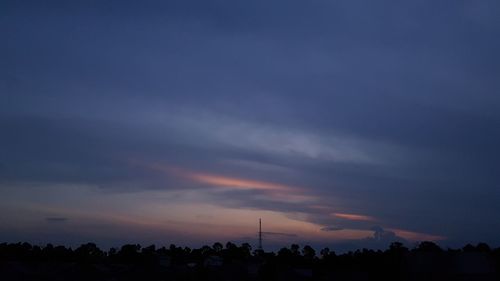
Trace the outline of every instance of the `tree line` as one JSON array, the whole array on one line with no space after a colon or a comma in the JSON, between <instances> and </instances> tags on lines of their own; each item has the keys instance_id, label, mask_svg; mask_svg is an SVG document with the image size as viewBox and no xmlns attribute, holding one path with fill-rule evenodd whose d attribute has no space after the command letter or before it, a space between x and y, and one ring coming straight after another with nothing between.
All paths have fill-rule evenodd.
<instances>
[{"instance_id":1,"label":"tree line","mask_svg":"<svg viewBox=\"0 0 500 281\"><path fill-rule=\"evenodd\" d=\"M102 280L92 278L103 274L116 280L133 280L147 276L151 278L168 274L170 280L234 280L234 274L241 280L370 280L375 277L384 280L440 280L444 279L469 280L498 280L500 269L500 248L491 249L487 244L468 245L457 249L444 249L432 242L425 241L410 249L396 241L384 250L361 249L340 254L328 248L321 249L318 253L310 246L306 245L302 247L296 244L282 248L276 252L268 252L253 248L247 242L239 245L228 241L225 245L218 242L198 248L180 247L172 244L168 247L157 247L153 245L142 247L138 244L128 244L105 251L93 243L86 243L74 249L67 247L48 244L43 247L26 243L0 243L0 275L14 278L4 280L16 280L18 271L12 270L14 265L22 268L21 272L26 280L31 276L35 279L42 280L60 269L59 264L66 264L67 272L61 274L74 274L91 269L93 275L80 275L87 276L86 280ZM40 264L52 266L48 276L39 273ZM36 270L36 274L30 275L30 271Z\"/></svg>"}]
</instances>

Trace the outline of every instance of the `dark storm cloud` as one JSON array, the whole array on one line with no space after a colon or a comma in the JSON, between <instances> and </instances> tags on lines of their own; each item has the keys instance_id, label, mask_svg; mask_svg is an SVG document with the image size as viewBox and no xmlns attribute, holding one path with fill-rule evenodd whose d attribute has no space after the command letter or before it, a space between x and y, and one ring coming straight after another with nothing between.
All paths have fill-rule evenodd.
<instances>
[{"instance_id":1,"label":"dark storm cloud","mask_svg":"<svg viewBox=\"0 0 500 281\"><path fill-rule=\"evenodd\" d=\"M195 188L199 186L133 163L164 163L198 171L291 184L306 188L309 195L321 198L336 211L346 210L375 217L386 225L416 231L440 234L457 240L476 239L498 242L494 236L500 229L495 216L499 209L500 131L500 20L497 16L500 6L496 1L457 1L406 3L395 1L143 1L3 1L0 7L0 28L5 44L0 45L0 113L1 139L0 180L6 182L68 182L91 183L113 190L170 189ZM323 225L369 229L368 223L339 221L303 202L288 202L271 198L263 199L260 191L215 192L213 201L225 206L263 209L307 214L307 220ZM463 225L473 225L474 233Z\"/></svg>"}]
</instances>

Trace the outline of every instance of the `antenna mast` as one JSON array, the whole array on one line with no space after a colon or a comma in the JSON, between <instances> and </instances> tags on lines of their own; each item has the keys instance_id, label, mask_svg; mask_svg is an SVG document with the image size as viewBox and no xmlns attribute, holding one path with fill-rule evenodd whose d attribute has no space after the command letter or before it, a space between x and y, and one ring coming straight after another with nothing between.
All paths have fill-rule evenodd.
<instances>
[{"instance_id":1,"label":"antenna mast","mask_svg":"<svg viewBox=\"0 0 500 281\"><path fill-rule=\"evenodd\" d=\"M262 231L261 224L261 220L259 217L259 242L258 249L261 250L262 250Z\"/></svg>"}]
</instances>

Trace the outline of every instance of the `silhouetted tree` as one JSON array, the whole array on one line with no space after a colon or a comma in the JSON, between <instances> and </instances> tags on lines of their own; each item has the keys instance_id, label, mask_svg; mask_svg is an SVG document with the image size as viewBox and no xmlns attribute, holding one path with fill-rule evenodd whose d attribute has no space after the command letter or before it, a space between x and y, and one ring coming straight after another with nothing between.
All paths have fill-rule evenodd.
<instances>
[{"instance_id":1,"label":"silhouetted tree","mask_svg":"<svg viewBox=\"0 0 500 281\"><path fill-rule=\"evenodd\" d=\"M315 257L316 253L314 249L311 246L307 245L303 248L302 252L304 257L308 259L313 259Z\"/></svg>"},{"instance_id":2,"label":"silhouetted tree","mask_svg":"<svg viewBox=\"0 0 500 281\"><path fill-rule=\"evenodd\" d=\"M278 252L278 257L279 257L283 259L290 259L292 256L292 251L289 249L285 247L283 248L281 248Z\"/></svg>"},{"instance_id":3,"label":"silhouetted tree","mask_svg":"<svg viewBox=\"0 0 500 281\"><path fill-rule=\"evenodd\" d=\"M442 251L442 250L438 245L433 242L429 241L424 241L420 243L416 249L417 251L424 252L432 252L437 253Z\"/></svg>"},{"instance_id":4,"label":"silhouetted tree","mask_svg":"<svg viewBox=\"0 0 500 281\"><path fill-rule=\"evenodd\" d=\"M212 247L212 248L216 253L220 253L222 251L223 247L223 245L221 243L217 242L215 242Z\"/></svg>"},{"instance_id":5,"label":"silhouetted tree","mask_svg":"<svg viewBox=\"0 0 500 281\"><path fill-rule=\"evenodd\" d=\"M320 249L320 254L322 258L327 258L330 254L330 249L327 247L323 248L321 251Z\"/></svg>"},{"instance_id":6,"label":"silhouetted tree","mask_svg":"<svg viewBox=\"0 0 500 281\"><path fill-rule=\"evenodd\" d=\"M478 243L476 247L477 251L485 253L487 253L491 252L491 249L488 244L484 243Z\"/></svg>"},{"instance_id":7,"label":"silhouetted tree","mask_svg":"<svg viewBox=\"0 0 500 281\"><path fill-rule=\"evenodd\" d=\"M79 261L84 262L96 262L103 258L105 255L103 251L98 248L96 244L92 243L85 243L87 244L83 244L74 251L76 259Z\"/></svg>"},{"instance_id":8,"label":"silhouetted tree","mask_svg":"<svg viewBox=\"0 0 500 281\"><path fill-rule=\"evenodd\" d=\"M127 263L137 262L139 258L139 251L142 247L138 244L125 244L127 245L123 245L117 255L120 261Z\"/></svg>"},{"instance_id":9,"label":"silhouetted tree","mask_svg":"<svg viewBox=\"0 0 500 281\"><path fill-rule=\"evenodd\" d=\"M394 242L390 244L388 252L391 254L396 255L402 255L408 252L409 250L400 242Z\"/></svg>"},{"instance_id":10,"label":"silhouetted tree","mask_svg":"<svg viewBox=\"0 0 500 281\"><path fill-rule=\"evenodd\" d=\"M201 251L201 255L204 257L208 257L206 256L213 255L211 254L215 251L212 248L206 245L205 245L200 249ZM221 245L222 247L222 244Z\"/></svg>"}]
</instances>

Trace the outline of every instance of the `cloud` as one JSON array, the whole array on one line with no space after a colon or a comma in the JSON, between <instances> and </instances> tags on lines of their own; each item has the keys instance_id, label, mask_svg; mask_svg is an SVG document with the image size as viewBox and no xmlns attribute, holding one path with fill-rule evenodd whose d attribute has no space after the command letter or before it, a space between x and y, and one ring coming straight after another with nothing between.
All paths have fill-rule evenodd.
<instances>
[{"instance_id":1,"label":"cloud","mask_svg":"<svg viewBox=\"0 0 500 281\"><path fill-rule=\"evenodd\" d=\"M368 245L374 247L380 247L386 245L388 245L393 242L400 242L407 243L411 242L430 241L436 241L434 242L442 241L446 239L446 237L437 235L433 235L424 233L420 233L406 230L396 229L385 229L380 226L374 226L370 228L373 232L373 236L361 240L360 243Z\"/></svg>"},{"instance_id":2,"label":"cloud","mask_svg":"<svg viewBox=\"0 0 500 281\"><path fill-rule=\"evenodd\" d=\"M479 237L488 242L498 241L500 225L493 214L499 213L500 125L499 65L499 40L496 18L500 6L493 1L466 4L410 3L327 1L312 4L299 1L212 2L192 0L185 3L151 2L144 6L125 0L112 9L98 1L84 7L74 3L56 8L34 2L28 7L13 1L0 10L0 17L8 14L9 24L1 27L9 42L0 46L0 93L0 153L3 165L0 169L0 183L7 185L23 183L78 184L99 186L102 192L136 192L163 190L182 192L205 189L210 203L230 207L280 211L322 226L367 229L376 222L397 235L407 239L449 237L464 240ZM193 172L184 179L129 164L129 158L141 159L147 163L170 163ZM66 35L74 24L85 27ZM328 207L324 211L313 208L314 203Z\"/></svg>"},{"instance_id":3,"label":"cloud","mask_svg":"<svg viewBox=\"0 0 500 281\"><path fill-rule=\"evenodd\" d=\"M375 221L375 219L374 218L369 216L356 214L340 213L333 213L332 215L335 217L343 219L351 220L356 221Z\"/></svg>"},{"instance_id":4,"label":"cloud","mask_svg":"<svg viewBox=\"0 0 500 281\"><path fill-rule=\"evenodd\" d=\"M48 217L44 219L46 220L45 221L49 222L50 223L63 223L68 221L69 219L65 217Z\"/></svg>"},{"instance_id":5,"label":"cloud","mask_svg":"<svg viewBox=\"0 0 500 281\"><path fill-rule=\"evenodd\" d=\"M170 120L166 125L171 126L173 130L182 131L195 137L201 137L208 142L255 153L284 158L295 158L299 159L331 162L372 164L382 164L388 161L387 156L384 152L398 149L400 153L404 153L400 148L380 142L370 141L345 134L330 132L315 133L305 128L301 129L249 121L218 113L204 111L200 112L193 112L184 110L175 114L169 113L156 114L152 119L160 118L164 120Z\"/></svg>"},{"instance_id":6,"label":"cloud","mask_svg":"<svg viewBox=\"0 0 500 281\"><path fill-rule=\"evenodd\" d=\"M397 238L396 234L394 232L385 230L381 227L379 226L375 226L370 229L374 231L372 239L376 241L395 241Z\"/></svg>"},{"instance_id":7,"label":"cloud","mask_svg":"<svg viewBox=\"0 0 500 281\"><path fill-rule=\"evenodd\" d=\"M273 182L252 179L231 177L218 174L194 171L170 165L164 165L157 163L153 163L151 164L138 164L150 169L162 172L175 177L179 177L186 180L214 188L218 189L234 191L258 191L264 194L269 198L277 201L296 202L310 202L317 199L313 196L307 195L307 189L305 188Z\"/></svg>"},{"instance_id":8,"label":"cloud","mask_svg":"<svg viewBox=\"0 0 500 281\"><path fill-rule=\"evenodd\" d=\"M344 229L344 228L337 226L327 226L320 229L323 231L339 231Z\"/></svg>"},{"instance_id":9,"label":"cloud","mask_svg":"<svg viewBox=\"0 0 500 281\"><path fill-rule=\"evenodd\" d=\"M379 226L375 226L370 229L373 231L373 236L362 239L356 240L353 241L357 248L383 249L387 248L392 242L401 242L407 245L408 241L401 237L397 236L394 232L386 230Z\"/></svg>"},{"instance_id":10,"label":"cloud","mask_svg":"<svg viewBox=\"0 0 500 281\"><path fill-rule=\"evenodd\" d=\"M436 241L434 242L442 241L448 239L448 238L442 235L431 234L411 231L400 229L387 229L390 231L394 233L398 236L402 237L407 240L414 241Z\"/></svg>"},{"instance_id":11,"label":"cloud","mask_svg":"<svg viewBox=\"0 0 500 281\"><path fill-rule=\"evenodd\" d=\"M263 232L261 233L265 236L276 236L291 237L295 237L299 236L297 234L289 233L273 232Z\"/></svg>"}]
</instances>

